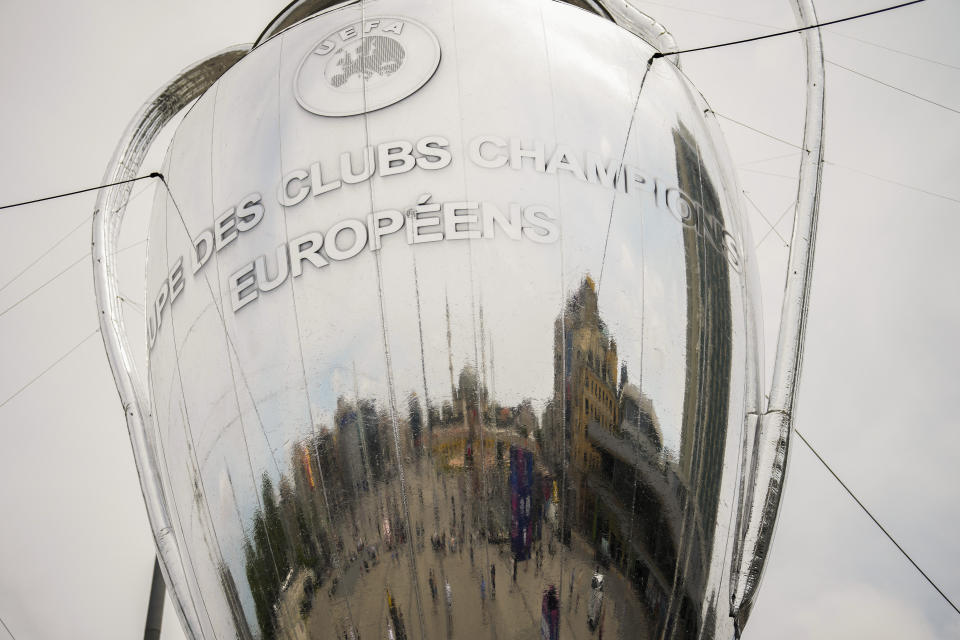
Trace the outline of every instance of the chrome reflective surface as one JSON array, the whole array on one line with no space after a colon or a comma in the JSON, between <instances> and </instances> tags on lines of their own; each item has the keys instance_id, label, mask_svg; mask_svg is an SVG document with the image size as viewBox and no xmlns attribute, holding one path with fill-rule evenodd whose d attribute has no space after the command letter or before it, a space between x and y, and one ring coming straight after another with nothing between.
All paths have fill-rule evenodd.
<instances>
[{"instance_id":1,"label":"chrome reflective surface","mask_svg":"<svg viewBox=\"0 0 960 640\"><path fill-rule=\"evenodd\" d=\"M277 638L537 637L730 638L731 576L744 439L761 411L759 326L749 237L723 146L703 100L671 62L650 59L655 49L618 26L566 4L536 1L382 0L338 7L289 28L252 51L202 96L179 126L163 170L169 188L154 204L147 278L151 443L187 586L176 594L204 637ZM298 103L297 89L324 84L319 100L343 100L359 115L321 116Z\"/></svg>"},{"instance_id":2,"label":"chrome reflective surface","mask_svg":"<svg viewBox=\"0 0 960 640\"><path fill-rule=\"evenodd\" d=\"M549 0L570 4L612 21L636 35L661 52L668 53L678 50L675 40L663 25L639 9L635 0ZM357 2L360 0L294 0L265 28L256 41L255 46L303 20L334 7L338 7ZM670 58L672 62L679 65L678 58Z\"/></svg>"},{"instance_id":3,"label":"chrome reflective surface","mask_svg":"<svg viewBox=\"0 0 960 640\"><path fill-rule=\"evenodd\" d=\"M128 182L100 190L93 216L92 243L93 282L96 294L101 334L123 408L148 516L157 550L157 556L166 584L173 594L187 593L186 569L180 560L179 543L171 527L170 516L160 483L154 437L154 424L147 390L130 349L130 342L120 303L117 257L118 241L131 191L131 179L137 177L148 151L165 125L201 94L227 70L249 52L250 45L238 45L210 56L186 69L151 96L129 123L106 170L104 183ZM200 633L196 610L180 598L174 597L173 604L186 633L191 637Z\"/></svg>"},{"instance_id":4,"label":"chrome reflective surface","mask_svg":"<svg viewBox=\"0 0 960 640\"><path fill-rule=\"evenodd\" d=\"M743 485L737 526L732 573L731 611L738 633L744 628L755 601L771 544L782 498L795 411L797 386L801 367L812 280L822 174L825 101L825 64L820 30L803 31L807 73L806 104L802 158L788 267L781 309L781 318L771 384L764 413L747 430L744 444ZM794 8L799 25L806 26L818 23L813 0L796 0Z\"/></svg>"}]
</instances>

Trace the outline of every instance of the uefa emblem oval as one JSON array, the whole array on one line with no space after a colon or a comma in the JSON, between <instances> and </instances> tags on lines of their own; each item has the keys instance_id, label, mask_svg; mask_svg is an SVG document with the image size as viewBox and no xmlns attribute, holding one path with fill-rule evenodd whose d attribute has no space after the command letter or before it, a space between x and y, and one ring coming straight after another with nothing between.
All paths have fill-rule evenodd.
<instances>
[{"instance_id":1,"label":"uefa emblem oval","mask_svg":"<svg viewBox=\"0 0 960 640\"><path fill-rule=\"evenodd\" d=\"M395 16L378 16L345 25L322 38L308 51L298 67L294 81L294 91L298 102L306 110L321 116L350 116L377 110L393 104L412 94L426 83L436 71L440 60L440 48L437 37L426 27L413 19Z\"/></svg>"}]
</instances>

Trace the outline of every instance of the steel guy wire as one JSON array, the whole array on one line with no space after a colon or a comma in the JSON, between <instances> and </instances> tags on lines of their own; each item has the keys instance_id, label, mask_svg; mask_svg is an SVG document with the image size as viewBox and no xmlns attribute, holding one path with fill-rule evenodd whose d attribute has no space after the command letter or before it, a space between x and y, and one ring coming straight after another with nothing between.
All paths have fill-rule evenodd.
<instances>
[{"instance_id":1,"label":"steel guy wire","mask_svg":"<svg viewBox=\"0 0 960 640\"><path fill-rule=\"evenodd\" d=\"M92 212L90 215L83 219L80 223L65 234L45 251L40 253L34 260L24 267L4 284L0 288L0 293L18 279L27 271L45 257L49 255L57 247L61 244L71 235L86 223L90 221L93 216Z\"/></svg>"},{"instance_id":2,"label":"steel guy wire","mask_svg":"<svg viewBox=\"0 0 960 640\"><path fill-rule=\"evenodd\" d=\"M90 221L94 214L92 213L84 218L80 223L65 234L46 250L39 255L31 262L24 267L13 277L0 287L0 293L4 290L11 284L18 279L46 256L50 255L53 250L61 244L71 235L85 224ZM128 200L128 204L141 195L149 185L144 185L138 192L130 196Z\"/></svg>"},{"instance_id":3,"label":"steel guy wire","mask_svg":"<svg viewBox=\"0 0 960 640\"><path fill-rule=\"evenodd\" d=\"M63 269L21 297L15 302L1 311L0 312L0 317L2 317L7 313L15 308L64 274L90 256L90 251L88 251Z\"/></svg>"},{"instance_id":4,"label":"steel guy wire","mask_svg":"<svg viewBox=\"0 0 960 640\"><path fill-rule=\"evenodd\" d=\"M894 185L953 202L960 203L960 199L924 189L867 172L856 168L831 161L825 159L824 164L846 169L877 180Z\"/></svg>"},{"instance_id":5,"label":"steel guy wire","mask_svg":"<svg viewBox=\"0 0 960 640\"><path fill-rule=\"evenodd\" d=\"M77 190L34 199L0 206L0 210L4 210L27 205L80 194L110 187L117 186L150 178L159 178L162 176L158 172L154 172L147 175L128 179L106 184L85 188Z\"/></svg>"},{"instance_id":6,"label":"steel guy wire","mask_svg":"<svg viewBox=\"0 0 960 640\"><path fill-rule=\"evenodd\" d=\"M894 48L865 39L838 32L834 29L825 29L824 33L841 38L855 41L891 52L948 68L960 70L960 66ZM662 7L675 11L701 15L721 20L769 28L777 28L774 25L702 11L687 7L683 7L647 0L641 0L641 3Z\"/></svg>"},{"instance_id":7,"label":"steel guy wire","mask_svg":"<svg viewBox=\"0 0 960 640\"><path fill-rule=\"evenodd\" d=\"M768 226L769 230L773 231L784 244L785 247L789 247L789 244L783 237L776 228L774 224L770 222L770 221L759 207L753 200L746 191L743 191L743 195L750 203Z\"/></svg>"},{"instance_id":8,"label":"steel guy wire","mask_svg":"<svg viewBox=\"0 0 960 640\"><path fill-rule=\"evenodd\" d=\"M0 618L0 624L9 635L12 640L16 640L16 639L12 632L9 628L1 616Z\"/></svg>"},{"instance_id":9,"label":"steel guy wire","mask_svg":"<svg viewBox=\"0 0 960 640\"><path fill-rule=\"evenodd\" d=\"M776 177L797 182L797 176L793 176L781 174L777 173L743 167L742 171L775 177Z\"/></svg>"},{"instance_id":10,"label":"steel guy wire","mask_svg":"<svg viewBox=\"0 0 960 640\"><path fill-rule=\"evenodd\" d=\"M746 167L751 165L760 164L771 162L788 158L794 158L796 154L792 152L786 154L782 154L770 157L766 157L750 161L745 162L738 165L737 164L738 168Z\"/></svg>"},{"instance_id":11,"label":"steel guy wire","mask_svg":"<svg viewBox=\"0 0 960 640\"><path fill-rule=\"evenodd\" d=\"M0 312L0 318L4 315L38 292L90 256L92 252L88 251L82 255L69 265L39 285L22 296L15 302L1 311ZM145 239L129 245L117 251L115 256L127 250L146 243Z\"/></svg>"},{"instance_id":12,"label":"steel guy wire","mask_svg":"<svg viewBox=\"0 0 960 640\"><path fill-rule=\"evenodd\" d=\"M960 203L960 198L950 196L897 181L861 170L847 165L824 159L823 164L850 170L871 178L949 201ZM718 112L712 112L717 116L771 139L775 140L801 150L801 147L771 134L736 120ZM744 171L794 180L797 178L779 174L742 167L740 168Z\"/></svg>"},{"instance_id":13,"label":"steel guy wire","mask_svg":"<svg viewBox=\"0 0 960 640\"><path fill-rule=\"evenodd\" d=\"M651 60L664 57L715 49L758 41L819 28L862 18L925 2L927 0L911 0L911 1L843 18L822 22L807 26L738 40L669 52L658 52L653 54Z\"/></svg>"},{"instance_id":14,"label":"steel guy wire","mask_svg":"<svg viewBox=\"0 0 960 640\"><path fill-rule=\"evenodd\" d=\"M848 67L829 59L824 60L829 64L861 77L928 103L954 113L960 114L960 110L954 108L937 102L901 88L878 79Z\"/></svg>"},{"instance_id":15,"label":"steel guy wire","mask_svg":"<svg viewBox=\"0 0 960 640\"><path fill-rule=\"evenodd\" d=\"M895 53L927 62L956 70L960 70L960 66L958 66L922 56L914 54L877 43L860 38L840 33L831 29L825 31L830 35L852 40Z\"/></svg>"},{"instance_id":16,"label":"steel guy wire","mask_svg":"<svg viewBox=\"0 0 960 640\"><path fill-rule=\"evenodd\" d=\"M806 149L799 145L756 128L752 126L718 112L709 109L709 112L732 123L757 133L771 139L782 143L798 150L807 151Z\"/></svg>"},{"instance_id":17,"label":"steel guy wire","mask_svg":"<svg viewBox=\"0 0 960 640\"><path fill-rule=\"evenodd\" d=\"M792 209L796 207L796 202L792 200L780 215L771 227L757 243L754 249L759 249L759 248L774 229L782 220L785 215Z\"/></svg>"},{"instance_id":18,"label":"steel guy wire","mask_svg":"<svg viewBox=\"0 0 960 640\"><path fill-rule=\"evenodd\" d=\"M896 547L900 552L952 608L960 615L960 610L952 601L915 561L868 509L862 502L834 471L797 428L793 428L794 432L847 493L868 516L873 522Z\"/></svg>"},{"instance_id":19,"label":"steel guy wire","mask_svg":"<svg viewBox=\"0 0 960 640\"><path fill-rule=\"evenodd\" d=\"M77 343L37 375L0 403L0 409L38 380L55 366L61 362L96 334L100 332L99 327Z\"/></svg>"}]
</instances>

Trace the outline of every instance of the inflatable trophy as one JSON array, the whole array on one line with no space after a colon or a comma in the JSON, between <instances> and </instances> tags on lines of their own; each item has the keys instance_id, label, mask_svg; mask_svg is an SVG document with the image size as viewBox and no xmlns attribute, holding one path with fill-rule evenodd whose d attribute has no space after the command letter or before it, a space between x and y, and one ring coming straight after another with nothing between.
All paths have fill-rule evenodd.
<instances>
[{"instance_id":1,"label":"inflatable trophy","mask_svg":"<svg viewBox=\"0 0 960 640\"><path fill-rule=\"evenodd\" d=\"M187 70L158 92L134 119L107 174L110 181L136 175L149 145L174 114L188 108L168 148L148 233L146 371L134 366L117 300L114 246L130 185L104 192L95 217L95 274L105 342L121 395L163 571L185 631L190 638L576 638L697 639L738 637L754 600L780 500L802 335L819 176L819 123L808 115L798 214L774 386L765 402L756 267L731 163L708 105L678 68L671 35L625 0L368 0L338 3L302 0L286 8L254 44L221 52ZM822 105L822 82L810 82L808 113ZM820 39L809 31L807 56L816 61ZM800 2L800 22L813 23L812 9Z\"/></svg>"}]
</instances>

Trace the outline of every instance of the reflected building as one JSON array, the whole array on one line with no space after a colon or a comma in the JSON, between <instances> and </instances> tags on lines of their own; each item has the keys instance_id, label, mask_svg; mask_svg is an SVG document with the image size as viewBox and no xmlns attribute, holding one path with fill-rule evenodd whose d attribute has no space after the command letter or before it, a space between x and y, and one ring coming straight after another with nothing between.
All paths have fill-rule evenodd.
<instances>
[{"instance_id":1,"label":"reflected building","mask_svg":"<svg viewBox=\"0 0 960 640\"><path fill-rule=\"evenodd\" d=\"M157 469L184 576L176 596L197 636L252 638L397 638L536 637L701 640L731 637L729 580L744 419L755 408L757 341L746 271L750 247L721 147L703 116L706 105L674 65L590 3L441 0L383 0L368 4L295 3L270 34L189 111L173 140L164 171L170 190L156 199L147 284L157 292L149 374ZM372 101L402 89L407 94L374 110L344 89L370 81ZM354 72L376 62L376 71L341 77L334 67L348 55ZM344 102L343 113L321 113L316 101ZM651 72L640 78L628 60L651 60ZM389 61L375 56L387 39L391 44Z\"/></svg>"},{"instance_id":2,"label":"reflected building","mask_svg":"<svg viewBox=\"0 0 960 640\"><path fill-rule=\"evenodd\" d=\"M653 401L629 380L628 368L617 361L617 344L603 320L594 281L588 274L568 300L554 327L554 395L546 412L545 447L558 475L566 471L565 540L569 541L571 529L583 536L600 564L620 570L629 579L648 609L649 619L660 621L655 633L677 638L697 638L706 617L715 625L715 610L703 610L703 603L710 600L707 581L717 526L727 431L731 358L731 318L728 288L715 284L729 281L729 266L721 247L695 224L683 231L687 305L685 385L679 450L667 452ZM693 214L705 219L721 217L719 198L709 176L699 170L698 152L689 130L674 130L680 188L696 195L702 207Z\"/></svg>"}]
</instances>

